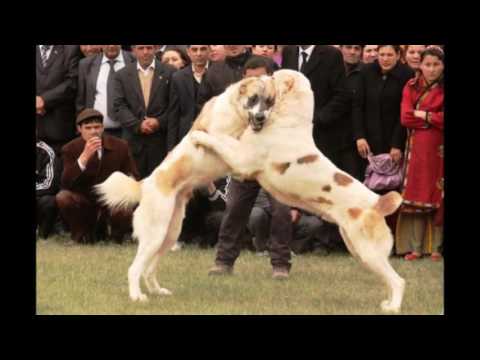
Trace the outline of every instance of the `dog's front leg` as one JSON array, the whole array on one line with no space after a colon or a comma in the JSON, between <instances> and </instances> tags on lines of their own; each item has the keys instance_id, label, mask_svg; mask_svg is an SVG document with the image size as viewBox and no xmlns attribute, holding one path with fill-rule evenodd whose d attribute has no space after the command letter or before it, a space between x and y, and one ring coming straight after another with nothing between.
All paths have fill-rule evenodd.
<instances>
[{"instance_id":1,"label":"dog's front leg","mask_svg":"<svg viewBox=\"0 0 480 360\"><path fill-rule=\"evenodd\" d=\"M190 134L193 144L203 146L215 152L232 170L238 177L245 178L251 178L254 173L260 170L261 163L259 161L259 156L252 150L252 146L243 143L232 137L220 134L214 136L202 131L194 131Z\"/></svg>"}]
</instances>

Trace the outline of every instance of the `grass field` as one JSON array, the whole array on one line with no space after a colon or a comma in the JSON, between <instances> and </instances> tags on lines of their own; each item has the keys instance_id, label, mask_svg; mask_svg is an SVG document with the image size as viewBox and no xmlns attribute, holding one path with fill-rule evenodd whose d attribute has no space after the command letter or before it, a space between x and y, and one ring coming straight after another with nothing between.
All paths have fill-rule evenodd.
<instances>
[{"instance_id":1,"label":"grass field","mask_svg":"<svg viewBox=\"0 0 480 360\"><path fill-rule=\"evenodd\" d=\"M65 246L65 238L56 237L37 241L36 278L37 300L37 314L244 314L306 314L310 315L353 314L381 314L379 304L386 296L386 289L374 275L369 273L349 255L335 254L324 256L310 254L293 257L291 274L288 280L279 281L271 279L271 266L268 257L260 257L247 251L243 252L235 264L235 275L228 277L208 277L207 272L214 260L214 250L203 250L191 245L177 252L171 252L162 258L158 273L159 283L173 292L171 296L151 296L147 304L131 303L128 297L127 280L127 270L135 254L136 244L115 245L107 244ZM443 313L443 262L433 263L429 258L410 263L394 257L391 264L406 281L406 290L401 314L428 314L437 315Z\"/></svg>"}]
</instances>

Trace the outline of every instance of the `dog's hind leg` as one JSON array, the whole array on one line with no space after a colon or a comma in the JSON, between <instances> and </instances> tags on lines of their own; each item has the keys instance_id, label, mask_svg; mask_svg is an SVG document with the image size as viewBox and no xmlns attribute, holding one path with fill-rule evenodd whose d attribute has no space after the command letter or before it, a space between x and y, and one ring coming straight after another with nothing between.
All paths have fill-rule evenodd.
<instances>
[{"instance_id":1,"label":"dog's hind leg","mask_svg":"<svg viewBox=\"0 0 480 360\"><path fill-rule=\"evenodd\" d=\"M134 301L144 301L148 300L147 296L141 292L140 283L141 278L148 266L154 262L157 254L161 248L166 236L168 229L170 220L174 210L175 199L167 197L146 200L151 201L150 206L143 208L141 202L136 211L153 211L156 205L161 204L161 209L156 209L155 214L162 214L162 216L158 217L151 213L147 214L143 214L135 213L134 218L134 229L139 241L139 246L134 260L128 270L129 292L130 298ZM160 202L155 204L156 200Z\"/></svg>"},{"instance_id":2,"label":"dog's hind leg","mask_svg":"<svg viewBox=\"0 0 480 360\"><path fill-rule=\"evenodd\" d=\"M178 195L175 207L168 229L165 240L160 249L155 255L145 271L144 276L145 283L149 292L153 294L162 295L172 295L171 291L165 288L162 288L158 282L156 275L155 275L159 261L161 256L173 246L177 240L180 233L185 212L186 205L189 200L182 195Z\"/></svg>"},{"instance_id":3,"label":"dog's hind leg","mask_svg":"<svg viewBox=\"0 0 480 360\"><path fill-rule=\"evenodd\" d=\"M341 229L341 233L351 253L360 260L365 267L379 276L387 286L388 292L388 299L381 302L382 311L398 313L400 310L405 285L405 281L396 273L389 262L388 258L391 247L387 244L393 244L392 236L384 220L381 216L376 226L380 227L379 231L372 232L372 238L356 227Z\"/></svg>"}]
</instances>

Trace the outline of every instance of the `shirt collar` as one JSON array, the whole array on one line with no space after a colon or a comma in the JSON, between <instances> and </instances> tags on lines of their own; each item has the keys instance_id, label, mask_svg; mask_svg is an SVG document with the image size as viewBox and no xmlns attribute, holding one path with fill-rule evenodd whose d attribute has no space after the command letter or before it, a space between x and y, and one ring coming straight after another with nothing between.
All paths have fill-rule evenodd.
<instances>
[{"instance_id":1,"label":"shirt collar","mask_svg":"<svg viewBox=\"0 0 480 360\"><path fill-rule=\"evenodd\" d=\"M152 61L152 62L147 68L147 70L150 69L155 70L155 57ZM137 62L137 70L140 70L145 73L147 71L145 70L143 69L138 61Z\"/></svg>"},{"instance_id":2,"label":"shirt collar","mask_svg":"<svg viewBox=\"0 0 480 360\"><path fill-rule=\"evenodd\" d=\"M311 58L310 57L315 47L315 45L311 45L311 46L304 50L304 49L299 46L300 53L302 52L306 52L308 54L307 58Z\"/></svg>"},{"instance_id":3,"label":"shirt collar","mask_svg":"<svg viewBox=\"0 0 480 360\"><path fill-rule=\"evenodd\" d=\"M124 60L123 55L121 50L119 53L119 54L114 60L119 63L124 63ZM108 58L103 54L101 64L107 63L110 59Z\"/></svg>"},{"instance_id":4,"label":"shirt collar","mask_svg":"<svg viewBox=\"0 0 480 360\"><path fill-rule=\"evenodd\" d=\"M210 62L208 59L207 62L205 66L205 71L208 70L209 64L210 66ZM191 64L192 72L195 73L195 68L193 64L193 63Z\"/></svg>"}]
</instances>

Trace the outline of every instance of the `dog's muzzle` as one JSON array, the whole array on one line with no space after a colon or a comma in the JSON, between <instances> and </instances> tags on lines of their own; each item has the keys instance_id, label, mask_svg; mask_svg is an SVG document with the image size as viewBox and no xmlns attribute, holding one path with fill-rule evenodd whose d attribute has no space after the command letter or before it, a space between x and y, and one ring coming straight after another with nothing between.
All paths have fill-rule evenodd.
<instances>
[{"instance_id":1,"label":"dog's muzzle","mask_svg":"<svg viewBox=\"0 0 480 360\"><path fill-rule=\"evenodd\" d=\"M262 113L256 113L255 115L249 114L249 121L252 128L255 132L256 132L260 131L263 127L264 123L266 119L265 115Z\"/></svg>"}]
</instances>

